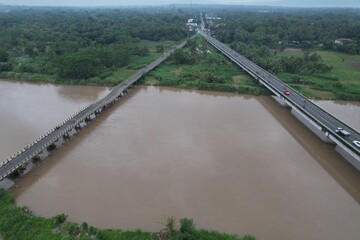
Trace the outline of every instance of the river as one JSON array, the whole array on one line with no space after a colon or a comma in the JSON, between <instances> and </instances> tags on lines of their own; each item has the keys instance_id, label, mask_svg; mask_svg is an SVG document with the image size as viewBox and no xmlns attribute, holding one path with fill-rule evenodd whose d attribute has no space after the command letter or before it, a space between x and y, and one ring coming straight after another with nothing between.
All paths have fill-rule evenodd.
<instances>
[{"instance_id":1,"label":"river","mask_svg":"<svg viewBox=\"0 0 360 240\"><path fill-rule=\"evenodd\" d=\"M29 173L16 181L16 187L12 188L18 205L26 205L37 214L44 216L66 213L71 221L88 223L101 228L141 229L158 232L164 225L164 216L193 218L197 227L237 234L253 234L259 239L357 239L360 234L360 174L334 151L334 146L323 143L292 116L289 110L278 106L272 98L199 91L178 90L169 88L140 87L102 114L86 128ZM9 116L1 120L1 154L5 157L52 127L82 106L109 92L108 88L67 86L37 85L0 81L2 116ZM335 112L340 110L339 117L345 114L336 102L325 101L322 106ZM359 118L360 108L357 104L347 103L346 107L355 118Z\"/></svg>"}]
</instances>

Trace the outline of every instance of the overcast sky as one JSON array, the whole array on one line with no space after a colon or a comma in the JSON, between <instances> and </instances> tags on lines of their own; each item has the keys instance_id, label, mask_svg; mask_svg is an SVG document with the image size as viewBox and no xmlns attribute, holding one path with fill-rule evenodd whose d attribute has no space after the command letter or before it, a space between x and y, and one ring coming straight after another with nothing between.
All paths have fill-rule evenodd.
<instances>
[{"instance_id":1,"label":"overcast sky","mask_svg":"<svg viewBox=\"0 0 360 240\"><path fill-rule=\"evenodd\" d=\"M191 0L124 0L0 0L0 4L20 5L47 6L111 6L134 5L156 5L178 3L188 4L191 3ZM193 5L198 3L203 4L234 4L259 5L286 6L297 7L360 7L360 0L192 0Z\"/></svg>"}]
</instances>

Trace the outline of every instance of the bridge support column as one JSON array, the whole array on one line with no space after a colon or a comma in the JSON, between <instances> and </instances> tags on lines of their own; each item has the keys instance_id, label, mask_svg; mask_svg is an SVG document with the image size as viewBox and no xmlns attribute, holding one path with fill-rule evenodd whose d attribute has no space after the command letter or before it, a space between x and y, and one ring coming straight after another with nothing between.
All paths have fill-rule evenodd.
<instances>
[{"instance_id":1,"label":"bridge support column","mask_svg":"<svg viewBox=\"0 0 360 240\"><path fill-rule=\"evenodd\" d=\"M101 110L99 109L97 110L96 110L94 114L95 114L95 117L100 114Z\"/></svg>"},{"instance_id":2,"label":"bridge support column","mask_svg":"<svg viewBox=\"0 0 360 240\"><path fill-rule=\"evenodd\" d=\"M323 141L327 143L334 143L330 138L328 133L325 131L323 131L322 127L317 124L305 115L298 110L294 108L292 108L291 113L301 122L316 135Z\"/></svg>"},{"instance_id":3,"label":"bridge support column","mask_svg":"<svg viewBox=\"0 0 360 240\"><path fill-rule=\"evenodd\" d=\"M9 176L9 178L14 179L18 178L22 173L23 171L25 171L20 168L18 168L18 169L12 172Z\"/></svg>"},{"instance_id":4,"label":"bridge support column","mask_svg":"<svg viewBox=\"0 0 360 240\"><path fill-rule=\"evenodd\" d=\"M49 151L49 152L54 150L55 148L56 150L56 145L57 144L53 143L51 144L47 147L47 151Z\"/></svg>"},{"instance_id":5,"label":"bridge support column","mask_svg":"<svg viewBox=\"0 0 360 240\"><path fill-rule=\"evenodd\" d=\"M66 139L64 140L69 139L70 139L70 136L68 132L63 135L63 139Z\"/></svg>"},{"instance_id":6,"label":"bridge support column","mask_svg":"<svg viewBox=\"0 0 360 240\"><path fill-rule=\"evenodd\" d=\"M289 104L288 106L284 99L278 96L274 95L270 96L283 107L289 107Z\"/></svg>"},{"instance_id":7,"label":"bridge support column","mask_svg":"<svg viewBox=\"0 0 360 240\"><path fill-rule=\"evenodd\" d=\"M352 151L347 150L347 148L345 146L337 145L335 149L338 153L344 157L347 161L360 171L360 157L352 152Z\"/></svg>"},{"instance_id":8,"label":"bridge support column","mask_svg":"<svg viewBox=\"0 0 360 240\"><path fill-rule=\"evenodd\" d=\"M37 163L41 161L41 158L37 155L33 157L32 160L33 163Z\"/></svg>"}]
</instances>

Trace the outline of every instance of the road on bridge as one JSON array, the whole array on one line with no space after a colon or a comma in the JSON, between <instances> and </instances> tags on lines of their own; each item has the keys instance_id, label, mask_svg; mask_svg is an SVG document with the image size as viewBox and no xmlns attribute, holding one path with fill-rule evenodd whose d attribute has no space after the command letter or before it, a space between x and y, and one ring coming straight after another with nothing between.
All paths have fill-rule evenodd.
<instances>
[{"instance_id":1,"label":"road on bridge","mask_svg":"<svg viewBox=\"0 0 360 240\"><path fill-rule=\"evenodd\" d=\"M360 142L360 136L359 132L347 125L324 110L277 78L251 61L244 57L221 42L200 30L200 34L212 45L249 73L257 78L269 89L278 93L282 98L295 106L314 121L324 128L336 138L347 146L356 154L360 156L360 149L352 142L356 140ZM335 131L339 127L351 133L349 137L340 137Z\"/></svg>"},{"instance_id":2,"label":"road on bridge","mask_svg":"<svg viewBox=\"0 0 360 240\"><path fill-rule=\"evenodd\" d=\"M118 98L118 97L146 74L155 68L168 58L176 49L181 48L186 44L186 41L178 45L173 49L163 54L157 59L148 65L142 68L128 79L118 85L105 97L89 105L71 117L66 121L60 124L36 141L19 152L14 156L0 163L0 181L2 180L21 167L26 164L52 144L62 137L78 125L97 111L108 106Z\"/></svg>"}]
</instances>

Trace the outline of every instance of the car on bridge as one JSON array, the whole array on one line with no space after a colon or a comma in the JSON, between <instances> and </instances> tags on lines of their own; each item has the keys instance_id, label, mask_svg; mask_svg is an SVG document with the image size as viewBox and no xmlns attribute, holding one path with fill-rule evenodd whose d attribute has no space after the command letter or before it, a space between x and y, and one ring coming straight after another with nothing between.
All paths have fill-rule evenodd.
<instances>
[{"instance_id":1,"label":"car on bridge","mask_svg":"<svg viewBox=\"0 0 360 240\"><path fill-rule=\"evenodd\" d=\"M346 137L350 136L350 133L349 132L345 130L340 127L339 127L334 131L337 133L341 136Z\"/></svg>"},{"instance_id":2,"label":"car on bridge","mask_svg":"<svg viewBox=\"0 0 360 240\"><path fill-rule=\"evenodd\" d=\"M355 140L354 142L353 140L353 144L359 148L360 148L360 141Z\"/></svg>"},{"instance_id":3,"label":"car on bridge","mask_svg":"<svg viewBox=\"0 0 360 240\"><path fill-rule=\"evenodd\" d=\"M284 94L288 96L290 95L290 91L285 91Z\"/></svg>"}]
</instances>

